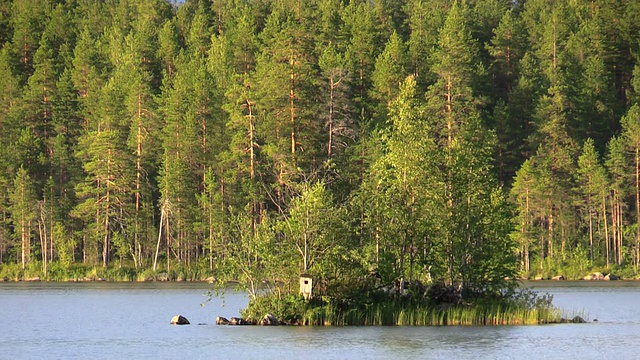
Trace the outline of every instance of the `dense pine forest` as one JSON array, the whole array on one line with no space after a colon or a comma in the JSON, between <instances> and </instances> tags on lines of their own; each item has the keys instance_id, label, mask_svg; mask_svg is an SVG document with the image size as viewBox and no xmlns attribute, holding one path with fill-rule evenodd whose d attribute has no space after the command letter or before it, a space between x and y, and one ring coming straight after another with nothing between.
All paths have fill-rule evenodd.
<instances>
[{"instance_id":1,"label":"dense pine forest","mask_svg":"<svg viewBox=\"0 0 640 360\"><path fill-rule=\"evenodd\" d=\"M1 0L0 9L0 278L15 279L35 276L55 280L93 276L135 280L144 278L203 279L209 276L238 280L255 290L263 281L296 281L301 273L331 282L374 274L385 282L401 279L435 280L466 286L493 286L505 277L562 275L578 278L593 270L614 271L628 278L637 276L640 251L640 2L627 0L189 0L179 3L157 0Z\"/></svg>"}]
</instances>

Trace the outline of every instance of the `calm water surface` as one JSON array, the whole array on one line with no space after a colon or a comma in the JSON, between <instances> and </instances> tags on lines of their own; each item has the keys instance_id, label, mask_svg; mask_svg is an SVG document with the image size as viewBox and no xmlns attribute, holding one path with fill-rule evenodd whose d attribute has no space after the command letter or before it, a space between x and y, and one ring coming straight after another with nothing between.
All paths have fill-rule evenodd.
<instances>
[{"instance_id":1,"label":"calm water surface","mask_svg":"<svg viewBox=\"0 0 640 360\"><path fill-rule=\"evenodd\" d=\"M587 324L564 324L537 326L471 327L238 327L215 325L215 316L235 317L248 301L244 295L231 292L202 306L208 285L199 283L77 283L69 284L27 283L0 283L0 359L163 359L174 358L197 359L382 359L394 358L405 359L589 359L617 358L637 359L640 355L640 282L587 283L583 281L525 284L554 295L554 303L569 315L580 314L591 322ZM181 314L191 321L191 326L170 326L171 316Z\"/></svg>"}]
</instances>

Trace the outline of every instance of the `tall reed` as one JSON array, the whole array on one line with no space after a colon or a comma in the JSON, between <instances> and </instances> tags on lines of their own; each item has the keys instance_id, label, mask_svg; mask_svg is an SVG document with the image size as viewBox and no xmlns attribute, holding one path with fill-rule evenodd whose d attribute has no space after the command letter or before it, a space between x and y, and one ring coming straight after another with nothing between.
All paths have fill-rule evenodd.
<instances>
[{"instance_id":1,"label":"tall reed","mask_svg":"<svg viewBox=\"0 0 640 360\"><path fill-rule=\"evenodd\" d=\"M382 303L369 304L364 307L342 307L331 304L308 308L304 315L304 323L308 325L359 325L434 326L457 325L467 326L488 325L527 325L560 322L560 312L554 308L540 308L528 309L523 307L499 304L491 305L476 305L438 306L418 304L407 304L397 301L389 301Z\"/></svg>"}]
</instances>

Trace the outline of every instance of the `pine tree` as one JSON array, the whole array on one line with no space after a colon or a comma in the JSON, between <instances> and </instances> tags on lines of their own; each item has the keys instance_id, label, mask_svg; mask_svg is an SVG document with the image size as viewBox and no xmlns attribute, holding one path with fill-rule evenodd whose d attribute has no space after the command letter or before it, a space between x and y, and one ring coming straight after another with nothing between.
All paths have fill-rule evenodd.
<instances>
[{"instance_id":1,"label":"pine tree","mask_svg":"<svg viewBox=\"0 0 640 360\"><path fill-rule=\"evenodd\" d=\"M626 193L625 183L628 177L625 155L625 148L624 139L620 137L613 137L609 142L605 165L610 177L610 207L609 212L611 228L610 229L611 234L607 244L611 251L606 253L609 255L612 251L612 260L607 255L607 266L610 260L619 265L623 263L623 246L624 234L623 221L624 215L623 210L627 205L625 201Z\"/></svg>"},{"instance_id":2,"label":"pine tree","mask_svg":"<svg viewBox=\"0 0 640 360\"><path fill-rule=\"evenodd\" d=\"M256 35L257 29L256 19L249 6L244 6L237 9L231 21L234 26L229 26L228 31L221 37L229 50L227 54L231 67L235 73L245 75L249 72L255 70L255 59L258 49L258 43Z\"/></svg>"},{"instance_id":3,"label":"pine tree","mask_svg":"<svg viewBox=\"0 0 640 360\"><path fill-rule=\"evenodd\" d=\"M350 74L353 74L352 80L353 82L354 102L357 109L364 109L365 113L370 113L371 111L367 90L371 85L371 77L373 73L376 58L378 54L376 47L377 41L375 27L374 15L371 8L367 2L349 2L342 14L343 25L342 32L347 39L346 51L345 56L349 65Z\"/></svg>"},{"instance_id":4,"label":"pine tree","mask_svg":"<svg viewBox=\"0 0 640 360\"><path fill-rule=\"evenodd\" d=\"M516 211L517 229L514 236L519 247L520 272L528 273L531 269L530 265L531 261L532 246L534 245L534 213L531 205L535 182L535 176L530 160L525 160L521 167L516 173L515 179L510 191L511 197L516 206ZM541 258L543 253L540 253Z\"/></svg>"},{"instance_id":5,"label":"pine tree","mask_svg":"<svg viewBox=\"0 0 640 360\"><path fill-rule=\"evenodd\" d=\"M51 5L49 1L30 0L26 1L19 1L11 3L11 13L10 20L13 31L13 38L11 42L13 46L12 53L19 59L18 64L19 74L25 79L32 74L33 70L35 52L38 49L46 21L46 12Z\"/></svg>"},{"instance_id":6,"label":"pine tree","mask_svg":"<svg viewBox=\"0 0 640 360\"><path fill-rule=\"evenodd\" d=\"M323 163L323 157L315 149L321 134L321 125L316 116L313 101L316 97L316 89L313 82L316 78L314 56L311 35L296 22L293 13L272 13L268 18L265 28L261 35L265 43L257 60L255 80L251 85L256 89L255 96L256 110L261 113L261 118L257 120L256 127L258 134L264 141L263 153L269 158L271 176L276 182L274 199L279 202L286 201L286 192L300 173L311 173L317 170L316 164Z\"/></svg>"},{"instance_id":7,"label":"pine tree","mask_svg":"<svg viewBox=\"0 0 640 360\"><path fill-rule=\"evenodd\" d=\"M487 46L488 51L493 59L490 69L494 79L496 86L500 91L504 100L512 90L514 84L518 78L518 64L524 55L524 51L526 47L526 34L523 30L523 23L513 10L509 10L503 16L498 26L495 30L495 34Z\"/></svg>"},{"instance_id":8,"label":"pine tree","mask_svg":"<svg viewBox=\"0 0 640 360\"><path fill-rule=\"evenodd\" d=\"M633 181L634 197L635 210L636 214L635 219L636 230L634 247L634 265L637 269L640 261L640 172L640 105L634 104L628 111L626 115L621 119L622 131L621 137L624 139L626 148L630 156L630 165Z\"/></svg>"},{"instance_id":9,"label":"pine tree","mask_svg":"<svg viewBox=\"0 0 640 360\"><path fill-rule=\"evenodd\" d=\"M135 168L135 177L132 192L134 198L133 221L132 228L126 232L131 235L121 237L122 242L127 244L133 258L136 268L140 266L143 255L143 250L150 243L150 239L143 236L155 232L152 221L153 215L153 202L152 197L154 166L157 162L160 150L152 145L159 142L159 127L157 123L156 107L153 88L153 68L147 68L147 64L153 61L151 54L139 46L142 39L138 39L137 36L128 35L125 41L126 50L124 55L125 61L115 69L114 77L120 79L122 88L125 93L123 100L125 107L125 111L123 115L127 121L126 128L122 131L128 134L127 144L129 151L133 156L131 166Z\"/></svg>"},{"instance_id":10,"label":"pine tree","mask_svg":"<svg viewBox=\"0 0 640 360\"><path fill-rule=\"evenodd\" d=\"M405 12L409 15L408 21L408 25L411 30L407 44L408 50L409 65L407 69L415 76L419 91L426 91L427 86L432 80L429 71L431 64L431 51L437 45L438 37L438 32L443 25L450 6L449 1L417 0L407 1Z\"/></svg>"},{"instance_id":11,"label":"pine tree","mask_svg":"<svg viewBox=\"0 0 640 360\"><path fill-rule=\"evenodd\" d=\"M34 72L29 78L27 87L22 100L24 121L23 125L30 128L34 135L44 147L34 150L42 153L40 162L49 165L45 168L30 168L31 174L37 174L39 178L35 179L39 184L41 188L50 174L46 171L51 165L50 160L52 153L52 141L56 135L53 128L53 107L52 98L56 92L56 83L59 75L56 71L54 63L54 54L47 37L43 37L37 50L34 57Z\"/></svg>"},{"instance_id":12,"label":"pine tree","mask_svg":"<svg viewBox=\"0 0 640 360\"><path fill-rule=\"evenodd\" d=\"M192 65L197 61L183 55L176 61L177 71L172 80L164 85L161 103L161 113L165 120L162 133L162 144L163 149L159 180L160 199L159 203L162 220L160 224L159 232L165 236L167 269L170 269L170 258L175 257L178 262L186 261L192 249L187 247L187 242L193 235L193 228L189 223L194 219L193 212L197 209L196 196L202 177L197 175L202 166L199 156L201 148L201 143L198 138L200 130L194 107L192 95L194 90L193 86L195 73L191 73L188 69L195 69Z\"/></svg>"},{"instance_id":13,"label":"pine tree","mask_svg":"<svg viewBox=\"0 0 640 360\"><path fill-rule=\"evenodd\" d=\"M324 92L323 100L326 106L323 106L324 110L325 126L327 133L326 139L327 159L331 161L337 150L343 149L348 146L349 139L354 139L356 130L352 117L352 113L351 104L348 97L350 74L347 69L346 62L343 54L339 53L333 44L329 44L325 49L319 59L319 65L324 78L322 84L326 86L328 91Z\"/></svg>"},{"instance_id":14,"label":"pine tree","mask_svg":"<svg viewBox=\"0 0 640 360\"><path fill-rule=\"evenodd\" d=\"M166 76L171 77L175 70L174 60L181 48L178 31L172 21L166 20L158 35L158 52L157 56L162 65L162 69L166 72Z\"/></svg>"},{"instance_id":15,"label":"pine tree","mask_svg":"<svg viewBox=\"0 0 640 360\"><path fill-rule=\"evenodd\" d=\"M21 167L16 174L14 181L12 194L10 194L11 210L11 216L14 227L15 236L20 239L21 247L21 254L20 261L23 271L27 263L31 262L31 241L33 226L36 219L36 213L37 201L35 192L31 178L25 169Z\"/></svg>"},{"instance_id":16,"label":"pine tree","mask_svg":"<svg viewBox=\"0 0 640 360\"><path fill-rule=\"evenodd\" d=\"M21 91L18 78L14 73L8 47L4 46L0 51L0 88L4 89L0 94L0 134L0 145L4 149L11 149L12 145L19 136L23 128L19 109L20 110L22 102L20 101ZM15 172L15 161L16 154L11 151L3 151L0 155L0 166L5 174L11 174Z\"/></svg>"},{"instance_id":17,"label":"pine tree","mask_svg":"<svg viewBox=\"0 0 640 360\"><path fill-rule=\"evenodd\" d=\"M589 249L589 258L592 263L596 257L596 247L594 247L594 234L601 223L597 219L602 219L606 222L606 216L600 218L602 206L606 206L602 195L606 192L606 179L604 169L600 163L599 155L595 148L593 140L588 139L583 146L582 153L578 159L578 167L576 175L580 194L583 222L585 217L588 231Z\"/></svg>"},{"instance_id":18,"label":"pine tree","mask_svg":"<svg viewBox=\"0 0 640 360\"><path fill-rule=\"evenodd\" d=\"M11 213L10 194L12 190L12 187L6 175L0 175L0 265L8 261L6 257L8 249L13 246L13 238L11 232L11 219L10 215Z\"/></svg>"},{"instance_id":19,"label":"pine tree","mask_svg":"<svg viewBox=\"0 0 640 360\"><path fill-rule=\"evenodd\" d=\"M89 132L80 140L81 152L78 154L83 162L84 169L87 174L85 181L77 186L76 191L78 196L81 201L74 211L76 215L83 219L93 241L101 245L101 260L103 267L107 267L111 258L112 239L115 233L124 233L127 218L131 213L131 202L130 197L133 180L130 164L130 156L118 130L113 129L106 125L99 130Z\"/></svg>"},{"instance_id":20,"label":"pine tree","mask_svg":"<svg viewBox=\"0 0 640 360\"><path fill-rule=\"evenodd\" d=\"M397 32L393 32L382 53L377 57L374 71L372 75L373 86L372 97L379 101L379 110L377 110L377 117L382 118L386 115L385 110L389 103L397 96L400 83L404 80L407 74L405 69L406 57L406 52L403 42Z\"/></svg>"}]
</instances>

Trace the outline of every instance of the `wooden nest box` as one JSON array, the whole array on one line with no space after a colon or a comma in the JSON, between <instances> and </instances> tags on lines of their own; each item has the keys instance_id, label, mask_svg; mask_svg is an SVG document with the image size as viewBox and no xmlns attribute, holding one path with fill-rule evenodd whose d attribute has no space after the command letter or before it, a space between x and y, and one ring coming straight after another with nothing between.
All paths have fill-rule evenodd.
<instances>
[{"instance_id":1,"label":"wooden nest box","mask_svg":"<svg viewBox=\"0 0 640 360\"><path fill-rule=\"evenodd\" d=\"M309 275L301 275L300 278L300 292L306 300L308 300L313 297L312 293L313 281L311 276Z\"/></svg>"}]
</instances>

